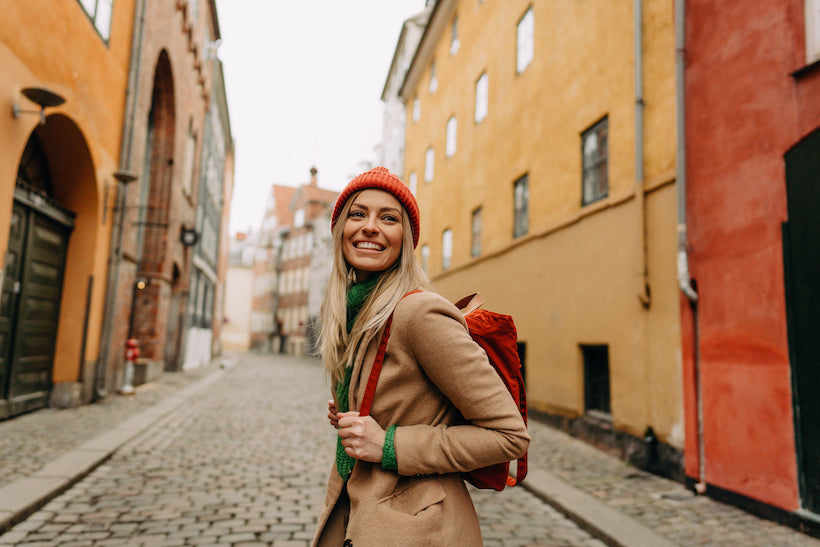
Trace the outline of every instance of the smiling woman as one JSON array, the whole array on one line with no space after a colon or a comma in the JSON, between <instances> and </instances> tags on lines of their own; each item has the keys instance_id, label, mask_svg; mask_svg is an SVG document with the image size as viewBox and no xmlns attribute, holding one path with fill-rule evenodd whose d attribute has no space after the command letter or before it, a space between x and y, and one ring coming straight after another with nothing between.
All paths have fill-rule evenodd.
<instances>
[{"instance_id":1,"label":"smiling woman","mask_svg":"<svg viewBox=\"0 0 820 547\"><path fill-rule=\"evenodd\" d=\"M403 234L402 219L402 206L394 196L384 190L368 189L359 193L353 200L344 225L342 247L343 255L355 272L357 280L364 281L373 273L385 271L396 262L401 251Z\"/></svg>"},{"instance_id":2,"label":"smiling woman","mask_svg":"<svg viewBox=\"0 0 820 547\"><path fill-rule=\"evenodd\" d=\"M428 289L428 280L413 254L419 239L419 209L411 192L399 178L381 166L356 176L339 195L331 217L334 263L321 313L320 349L332 383L327 419L337 430L336 456L314 540L314 546L420 544L481 545L479 521L460 473L515 459L525 452L530 441L521 414L481 348L471 338L462 314L455 306ZM368 379L380 369L374 395ZM365 403L364 391L374 396Z\"/></svg>"}]
</instances>

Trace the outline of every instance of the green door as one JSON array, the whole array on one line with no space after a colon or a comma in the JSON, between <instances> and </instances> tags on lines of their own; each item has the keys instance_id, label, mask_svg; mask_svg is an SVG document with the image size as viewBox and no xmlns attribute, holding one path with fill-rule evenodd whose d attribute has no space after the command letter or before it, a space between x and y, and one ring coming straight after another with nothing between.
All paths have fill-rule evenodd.
<instances>
[{"instance_id":1,"label":"green door","mask_svg":"<svg viewBox=\"0 0 820 547\"><path fill-rule=\"evenodd\" d=\"M6 256L0 311L0 375L3 403L0 407L0 417L5 417L45 406L50 389L66 253L70 228L35 209L15 200L13 208L8 250Z\"/></svg>"},{"instance_id":2,"label":"green door","mask_svg":"<svg viewBox=\"0 0 820 547\"><path fill-rule=\"evenodd\" d=\"M816 130L785 154L788 209L788 220L783 227L784 257L790 359L791 363L798 467L802 504L805 509L820 513L820 130Z\"/></svg>"}]
</instances>

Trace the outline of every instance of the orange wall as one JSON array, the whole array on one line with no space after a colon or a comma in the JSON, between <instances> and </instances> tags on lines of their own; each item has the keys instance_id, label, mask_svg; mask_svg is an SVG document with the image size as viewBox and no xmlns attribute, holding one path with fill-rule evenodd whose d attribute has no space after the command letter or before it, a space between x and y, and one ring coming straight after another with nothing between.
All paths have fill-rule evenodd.
<instances>
[{"instance_id":1,"label":"orange wall","mask_svg":"<svg viewBox=\"0 0 820 547\"><path fill-rule=\"evenodd\" d=\"M100 337L115 184L112 174L118 167L135 0L118 0L114 5L109 43L102 39L77 1L28 0L4 5L0 25L0 66L3 76L0 86L0 111L10 112L13 103L26 110L38 108L20 94L24 87L43 86L57 92L67 100L63 105L48 110L49 117L46 125L38 128L38 116L26 114L15 120L11 115L0 116L0 258L5 256L16 172L25 143L35 128L45 138L58 200L77 213L68 251L53 378L54 382L83 380L79 376L82 361L87 372L96 355ZM80 356L83 340L88 280L91 275L94 279L84 356Z\"/></svg>"}]
</instances>

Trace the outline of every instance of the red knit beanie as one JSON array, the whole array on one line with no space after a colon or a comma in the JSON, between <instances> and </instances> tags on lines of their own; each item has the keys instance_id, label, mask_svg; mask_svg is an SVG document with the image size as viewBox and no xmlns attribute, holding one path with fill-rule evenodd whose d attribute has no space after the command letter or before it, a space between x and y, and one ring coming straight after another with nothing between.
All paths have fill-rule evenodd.
<instances>
[{"instance_id":1,"label":"red knit beanie","mask_svg":"<svg viewBox=\"0 0 820 547\"><path fill-rule=\"evenodd\" d=\"M354 193L367 189L376 189L386 191L395 197L402 205L407 212L412 231L414 249L417 245L419 237L419 210L415 198L407 186L399 178L384 167L376 167L359 175L349 182L337 199L331 218L331 229L333 229L346 202Z\"/></svg>"}]
</instances>

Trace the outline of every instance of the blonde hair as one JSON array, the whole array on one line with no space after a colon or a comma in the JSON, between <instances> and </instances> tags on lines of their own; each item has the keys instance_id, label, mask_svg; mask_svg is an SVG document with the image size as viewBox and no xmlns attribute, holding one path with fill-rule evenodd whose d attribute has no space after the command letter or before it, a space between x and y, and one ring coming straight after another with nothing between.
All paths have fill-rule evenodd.
<instances>
[{"instance_id":1,"label":"blonde hair","mask_svg":"<svg viewBox=\"0 0 820 547\"><path fill-rule=\"evenodd\" d=\"M319 347L324 364L334 386L341 380L345 368L351 366L359 348L366 348L373 336L384 326L397 304L406 293L415 289L426 289L430 281L415 258L412 231L407 212L402 205L402 220L403 236L401 253L397 261L384 272L364 304L356 319L351 332L347 333L347 291L352 276L351 267L346 261L342 252L342 242L344 227L349 211L359 192L348 198L332 231L333 249L333 266L320 312L321 326L319 337Z\"/></svg>"}]
</instances>

